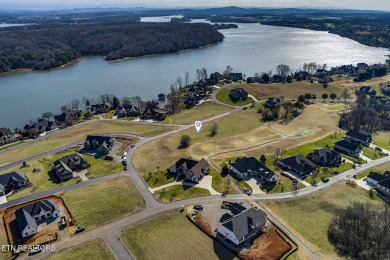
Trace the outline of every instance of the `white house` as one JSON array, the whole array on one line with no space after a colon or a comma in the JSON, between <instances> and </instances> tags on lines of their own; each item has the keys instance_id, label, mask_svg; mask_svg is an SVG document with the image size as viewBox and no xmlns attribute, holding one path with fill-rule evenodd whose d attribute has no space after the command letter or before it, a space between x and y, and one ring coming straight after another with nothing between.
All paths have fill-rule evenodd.
<instances>
[{"instance_id":1,"label":"white house","mask_svg":"<svg viewBox=\"0 0 390 260\"><path fill-rule=\"evenodd\" d=\"M229 240L236 245L238 245L256 236L260 233L262 228L266 223L266 213L259 209L254 208L250 208L246 210L221 223L221 224L218 228L218 233L224 237L224 238Z\"/></svg>"},{"instance_id":2,"label":"white house","mask_svg":"<svg viewBox=\"0 0 390 260\"><path fill-rule=\"evenodd\" d=\"M0 145L2 145L10 143L17 141L16 140L15 134L10 130L6 128L0 128Z\"/></svg>"},{"instance_id":3,"label":"white house","mask_svg":"<svg viewBox=\"0 0 390 260\"><path fill-rule=\"evenodd\" d=\"M15 213L16 218L20 233L23 238L34 234L38 232L38 225L37 221L43 221L50 218L56 218L60 216L60 211L54 200L50 199L48 200L42 200L28 205L24 207L18 209Z\"/></svg>"}]
</instances>

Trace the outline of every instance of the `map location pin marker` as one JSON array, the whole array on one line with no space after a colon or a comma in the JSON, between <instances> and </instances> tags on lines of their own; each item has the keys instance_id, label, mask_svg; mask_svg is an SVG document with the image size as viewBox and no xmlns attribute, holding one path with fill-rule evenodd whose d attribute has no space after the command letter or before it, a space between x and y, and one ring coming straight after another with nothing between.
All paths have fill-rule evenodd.
<instances>
[{"instance_id":1,"label":"map location pin marker","mask_svg":"<svg viewBox=\"0 0 390 260\"><path fill-rule=\"evenodd\" d=\"M194 124L194 126L197 132L199 133L202 127L202 122L200 121L196 121Z\"/></svg>"}]
</instances>

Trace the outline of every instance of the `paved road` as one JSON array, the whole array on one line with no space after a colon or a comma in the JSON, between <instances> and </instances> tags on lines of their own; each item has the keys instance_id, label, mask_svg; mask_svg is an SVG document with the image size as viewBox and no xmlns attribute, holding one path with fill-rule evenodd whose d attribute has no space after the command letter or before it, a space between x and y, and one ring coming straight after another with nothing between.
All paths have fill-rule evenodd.
<instances>
[{"instance_id":1,"label":"paved road","mask_svg":"<svg viewBox=\"0 0 390 260\"><path fill-rule=\"evenodd\" d=\"M152 137L145 137L135 136L141 140L128 153L128 157L129 162L128 171L82 182L75 184L36 194L9 202L0 206L0 208L4 208L39 198L86 185L92 183L110 179L120 176L127 176L131 178L147 204L146 208L140 212L109 224L75 236L69 239L55 243L56 250L61 250L73 244L89 240L92 238L102 238L107 243L118 259L129 259L135 257L119 237L121 230L128 225L136 223L143 220L173 209L178 209L183 205L189 205L202 203L210 201L235 200L244 200L248 199L240 194L223 197L217 195L201 197L165 204L160 203L149 190L147 185L137 172L132 164L131 159L135 150L146 143L193 127L192 125L176 125L178 129ZM251 200L274 200L289 199L307 195L332 185L350 175L357 174L377 165L390 161L390 156L388 156L374 161L343 173L330 179L329 183L320 183L315 187L313 186L307 187L296 192L289 192L277 194L260 194L251 196ZM314 259L318 258L308 247L271 215L268 214L269 218L281 229L310 256ZM206 122L210 121L223 117L240 110L236 106L234 110L203 121ZM47 254L45 251L32 258L43 259ZM35 156L37 158L45 155L45 153ZM28 258L25 254L21 259ZM63 151L64 147L58 149ZM47 152L52 153L53 151Z\"/></svg>"}]
</instances>

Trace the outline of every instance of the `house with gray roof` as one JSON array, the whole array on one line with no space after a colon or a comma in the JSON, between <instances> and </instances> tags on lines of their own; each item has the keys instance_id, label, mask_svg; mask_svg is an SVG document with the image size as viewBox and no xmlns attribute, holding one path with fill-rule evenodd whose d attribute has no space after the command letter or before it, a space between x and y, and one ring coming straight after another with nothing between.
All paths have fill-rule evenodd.
<instances>
[{"instance_id":1,"label":"house with gray roof","mask_svg":"<svg viewBox=\"0 0 390 260\"><path fill-rule=\"evenodd\" d=\"M239 245L257 237L261 232L267 221L267 217L265 212L259 209L255 208L250 208L234 216L221 223L221 224L218 228L218 233L236 245Z\"/></svg>"},{"instance_id":2,"label":"house with gray roof","mask_svg":"<svg viewBox=\"0 0 390 260\"><path fill-rule=\"evenodd\" d=\"M190 181L197 182L198 182L203 179L203 178L209 171L209 166L208 162L204 159L203 158L199 161L192 160L190 159L182 158L176 162L169 170L170 173L173 173L177 175L176 179L181 176L183 175L185 179Z\"/></svg>"},{"instance_id":3,"label":"house with gray roof","mask_svg":"<svg viewBox=\"0 0 390 260\"><path fill-rule=\"evenodd\" d=\"M363 145L368 147L372 142L372 135L366 131L364 130L349 130L345 135L345 137L350 139L351 140L359 143Z\"/></svg>"},{"instance_id":4,"label":"house with gray roof","mask_svg":"<svg viewBox=\"0 0 390 260\"><path fill-rule=\"evenodd\" d=\"M17 190L23 187L28 185L28 182L24 174L19 172L14 171L14 172L4 174L0 175L0 196L6 195L7 194L12 191Z\"/></svg>"},{"instance_id":5,"label":"house with gray roof","mask_svg":"<svg viewBox=\"0 0 390 260\"><path fill-rule=\"evenodd\" d=\"M342 162L342 158L340 154L340 153L330 149L329 147L324 147L326 148L317 148L312 152L307 155L307 158L312 161L312 162L323 166L334 167L338 167Z\"/></svg>"},{"instance_id":6,"label":"house with gray roof","mask_svg":"<svg viewBox=\"0 0 390 260\"><path fill-rule=\"evenodd\" d=\"M283 102L282 101L280 98L270 97L269 97L265 103L264 106L268 108L274 108L282 105Z\"/></svg>"},{"instance_id":7,"label":"house with gray roof","mask_svg":"<svg viewBox=\"0 0 390 260\"><path fill-rule=\"evenodd\" d=\"M96 150L101 154L109 154L115 143L114 137L106 136L88 135L85 142L84 143L84 149L89 150Z\"/></svg>"},{"instance_id":8,"label":"house with gray roof","mask_svg":"<svg viewBox=\"0 0 390 260\"><path fill-rule=\"evenodd\" d=\"M248 96L248 92L246 91L242 88L235 88L230 90L229 97L233 102L238 102L240 100L245 100Z\"/></svg>"},{"instance_id":9,"label":"house with gray roof","mask_svg":"<svg viewBox=\"0 0 390 260\"><path fill-rule=\"evenodd\" d=\"M72 178L73 178L73 172L79 170L85 169L90 167L90 165L82 155L75 153L76 154L71 154L60 159L54 162L54 164L53 171L55 175L60 182L68 180Z\"/></svg>"},{"instance_id":10,"label":"house with gray roof","mask_svg":"<svg viewBox=\"0 0 390 260\"><path fill-rule=\"evenodd\" d=\"M2 145L14 142L16 140L15 133L14 133L9 129L2 127L4 128L0 128L0 145Z\"/></svg>"},{"instance_id":11,"label":"house with gray roof","mask_svg":"<svg viewBox=\"0 0 390 260\"><path fill-rule=\"evenodd\" d=\"M352 140L348 138L347 138L339 141L334 144L334 148L336 151L340 151L347 154L352 156L359 157L359 155L361 151L361 147L360 143L357 143Z\"/></svg>"},{"instance_id":12,"label":"house with gray roof","mask_svg":"<svg viewBox=\"0 0 390 260\"><path fill-rule=\"evenodd\" d=\"M307 158L300 154L293 156L282 159L278 162L279 166L283 169L290 170L294 172L300 176L301 177L306 176L317 170L317 166Z\"/></svg>"},{"instance_id":13,"label":"house with gray roof","mask_svg":"<svg viewBox=\"0 0 390 260\"><path fill-rule=\"evenodd\" d=\"M49 199L47 200L41 200L18 209L15 213L17 223L20 233L23 238L37 233L38 229L39 223L52 218L56 218L60 216L60 211L54 200Z\"/></svg>"},{"instance_id":14,"label":"house with gray roof","mask_svg":"<svg viewBox=\"0 0 390 260\"><path fill-rule=\"evenodd\" d=\"M260 177L260 179L266 182L276 182L278 179L277 175L271 170L266 166L255 158L253 157L248 157L250 158L243 157L245 158L238 158L233 162L231 164L231 170L239 179L243 179L249 176L256 176Z\"/></svg>"}]
</instances>

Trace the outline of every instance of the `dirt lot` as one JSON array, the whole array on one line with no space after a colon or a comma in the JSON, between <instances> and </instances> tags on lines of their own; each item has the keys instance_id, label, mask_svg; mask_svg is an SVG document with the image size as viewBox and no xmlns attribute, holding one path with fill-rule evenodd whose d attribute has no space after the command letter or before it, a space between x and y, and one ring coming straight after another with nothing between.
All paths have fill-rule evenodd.
<instances>
[{"instance_id":1,"label":"dirt lot","mask_svg":"<svg viewBox=\"0 0 390 260\"><path fill-rule=\"evenodd\" d=\"M61 213L60 216L66 216L67 220L72 217L66 208L61 198L54 196L50 196L44 198L26 203L7 209L4 215L4 220L6 228L9 241L11 245L30 245L43 244L52 240L58 240L58 230L57 220L55 220L46 226L46 224L41 224L38 228L38 230L43 229L34 235L29 237L23 238L20 234L16 219L15 212L18 209L43 199L53 199L56 203L59 208Z\"/></svg>"},{"instance_id":2,"label":"dirt lot","mask_svg":"<svg viewBox=\"0 0 390 260\"><path fill-rule=\"evenodd\" d=\"M268 222L261 235L252 242L250 247L236 247L231 244L223 243L231 249L237 252L238 256L244 259L279 259L292 248L290 244L285 241L277 232L272 224ZM197 226L210 236L214 238L217 236L217 230L220 223L231 217L234 214L228 209L223 209L220 204L210 203L201 205L205 208L195 216L194 221ZM241 205L247 208L251 206L247 202ZM191 212L191 206L187 209Z\"/></svg>"}]
</instances>

